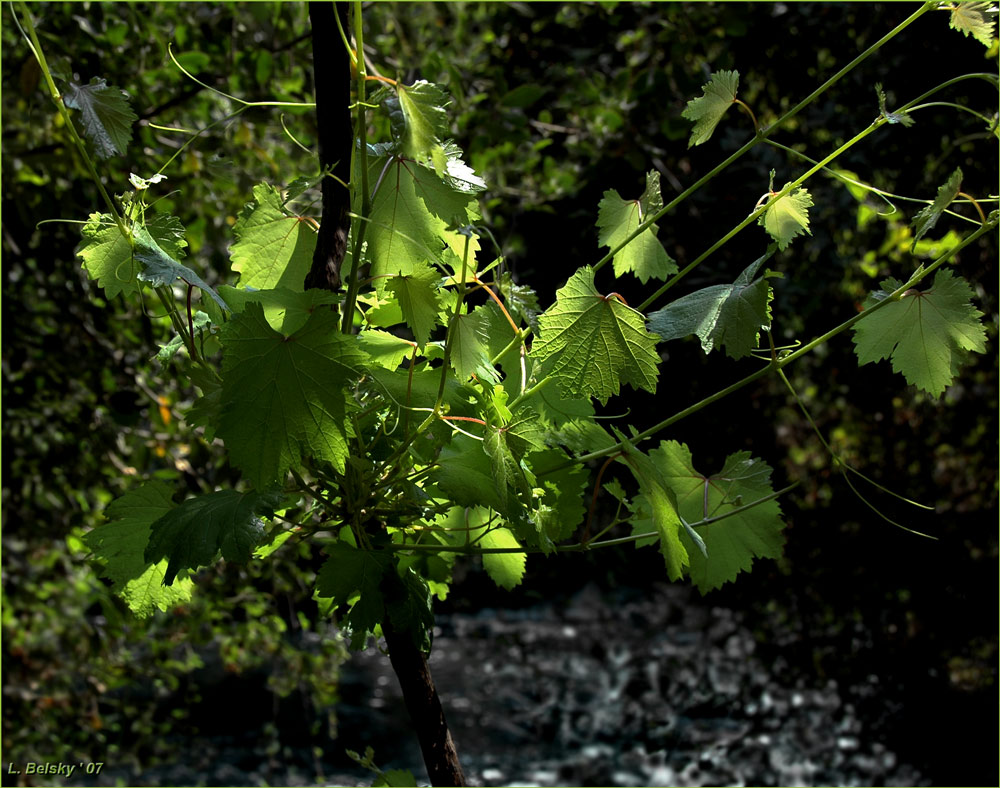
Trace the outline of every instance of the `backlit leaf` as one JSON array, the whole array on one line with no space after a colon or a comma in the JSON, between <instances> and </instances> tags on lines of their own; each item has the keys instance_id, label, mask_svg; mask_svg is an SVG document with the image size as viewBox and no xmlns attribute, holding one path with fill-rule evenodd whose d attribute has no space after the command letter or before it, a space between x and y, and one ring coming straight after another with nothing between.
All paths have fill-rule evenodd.
<instances>
[{"instance_id":1,"label":"backlit leaf","mask_svg":"<svg viewBox=\"0 0 1000 788\"><path fill-rule=\"evenodd\" d=\"M147 561L144 555L150 536L152 523L171 511L175 506L171 500L172 489L161 482L153 481L129 491L109 505L105 512L107 522L100 524L83 538L85 542L103 564L102 575L112 580L113 588L124 600L135 615L140 618L149 617L156 609L165 610L174 605L184 603L191 598L194 586L190 578L185 576L174 579L173 585L164 586L168 563L165 558L156 562Z\"/></svg>"},{"instance_id":2,"label":"backlit leaf","mask_svg":"<svg viewBox=\"0 0 1000 788\"><path fill-rule=\"evenodd\" d=\"M551 373L556 379L562 391L571 397L594 396L603 403L619 392L621 382L655 393L660 358L654 348L659 337L646 331L644 315L622 303L614 294L608 297L601 295L594 286L594 270L586 265L577 271L557 293L556 303L539 317L540 332L531 349L531 355L537 362L553 358Z\"/></svg>"},{"instance_id":3,"label":"backlit leaf","mask_svg":"<svg viewBox=\"0 0 1000 788\"><path fill-rule=\"evenodd\" d=\"M372 202L370 220L366 234L373 277L411 274L419 264L440 259L443 248L448 246L461 258L465 249L466 237L447 227L468 224L478 218L478 208L472 195L455 189L436 175L434 171L414 161L394 157L390 159L378 158L371 160L370 181L379 185ZM469 244L469 260L474 261L479 241L473 238ZM376 280L376 286L380 287L381 280Z\"/></svg>"},{"instance_id":4,"label":"backlit leaf","mask_svg":"<svg viewBox=\"0 0 1000 788\"><path fill-rule=\"evenodd\" d=\"M735 102L739 81L739 72L734 71L720 71L712 74L709 82L703 86L703 95L688 102L681 116L695 122L689 141L689 147L700 145L709 139L728 108Z\"/></svg>"},{"instance_id":5,"label":"backlit leaf","mask_svg":"<svg viewBox=\"0 0 1000 788\"><path fill-rule=\"evenodd\" d=\"M600 203L597 225L600 230L598 240L600 245L615 248L652 214L662 208L659 171L652 171L647 174L645 191L638 200L623 200L616 190L607 190ZM676 263L670 257L656 236L658 229L654 223L613 256L615 276L621 276L627 272L633 272L644 285L650 278L665 279L677 271Z\"/></svg>"},{"instance_id":6,"label":"backlit leaf","mask_svg":"<svg viewBox=\"0 0 1000 788\"><path fill-rule=\"evenodd\" d=\"M304 290L304 280L311 266L317 238L316 229L303 217L288 213L283 207L281 196L276 187L263 183L253 187L254 201L244 208L233 228L237 241L230 247L231 268L240 274L240 287L264 290L281 287L300 292Z\"/></svg>"},{"instance_id":7,"label":"backlit leaf","mask_svg":"<svg viewBox=\"0 0 1000 788\"><path fill-rule=\"evenodd\" d=\"M812 197L806 189L799 187L778 198L769 200L765 212L758 218L758 222L777 243L779 251L787 248L793 238L804 233L811 233L809 226L808 208L813 205ZM786 184L784 188L791 184Z\"/></svg>"},{"instance_id":8,"label":"backlit leaf","mask_svg":"<svg viewBox=\"0 0 1000 788\"><path fill-rule=\"evenodd\" d=\"M971 36L988 48L992 46L994 35L994 21L989 14L990 2L969 2L961 1L952 3L949 26L953 29L958 30L966 36Z\"/></svg>"},{"instance_id":9,"label":"backlit leaf","mask_svg":"<svg viewBox=\"0 0 1000 788\"><path fill-rule=\"evenodd\" d=\"M484 569L497 585L507 590L511 590L521 583L525 572L526 556L525 552L510 552L508 553L485 553L482 557ZM491 549L514 549L522 547L512 532L507 527L497 526L488 529L484 527L470 531L470 539L477 540L481 547Z\"/></svg>"},{"instance_id":10,"label":"backlit leaf","mask_svg":"<svg viewBox=\"0 0 1000 788\"><path fill-rule=\"evenodd\" d=\"M924 291L910 290L899 299L855 324L853 328L855 348L860 365L890 358L894 371L902 373L907 381L937 397L952 383L969 350L984 354L986 333L980 318L983 314L971 303L972 289L964 279L954 277L950 269L940 269L936 274L931 288ZM884 299L901 284L888 279L882 283L882 290L873 294L866 302L867 307Z\"/></svg>"},{"instance_id":11,"label":"backlit leaf","mask_svg":"<svg viewBox=\"0 0 1000 788\"><path fill-rule=\"evenodd\" d=\"M439 174L444 174L438 163L443 161L442 141L448 136L448 120L445 108L450 100L446 91L436 84L420 80L409 87L401 83L396 86L396 95L385 100L385 105L389 113L391 129L404 156L420 161L434 161Z\"/></svg>"},{"instance_id":12,"label":"backlit leaf","mask_svg":"<svg viewBox=\"0 0 1000 788\"><path fill-rule=\"evenodd\" d=\"M354 403L348 392L366 361L355 336L340 334L338 316L330 311L317 311L293 334L287 338L269 326L260 304L250 303L222 329L223 361L222 413L217 433L225 441L233 464L240 468L258 489L282 482L289 468L308 455L330 463L342 473L349 451L347 441L354 433L347 411Z\"/></svg>"},{"instance_id":13,"label":"backlit leaf","mask_svg":"<svg viewBox=\"0 0 1000 788\"><path fill-rule=\"evenodd\" d=\"M688 524L720 516L774 493L770 481L772 470L766 463L744 451L731 454L718 474L706 476L695 471L689 448L675 441L663 441L658 448L649 453L650 459L675 494L679 514ZM702 593L734 580L740 571L749 571L754 558L777 558L781 556L784 541L780 507L775 499L715 522L697 527L697 534L704 540L706 557L684 529L678 534L691 560L687 573Z\"/></svg>"},{"instance_id":14,"label":"backlit leaf","mask_svg":"<svg viewBox=\"0 0 1000 788\"><path fill-rule=\"evenodd\" d=\"M281 288L251 291L226 285L222 285L219 289L221 297L235 313L242 312L247 303L259 303L263 308L265 318L273 329L287 336L294 334L306 323L310 315L317 311L331 311L330 306L339 302L341 298L336 294L326 290L312 289L304 292Z\"/></svg>"},{"instance_id":15,"label":"backlit leaf","mask_svg":"<svg viewBox=\"0 0 1000 788\"><path fill-rule=\"evenodd\" d=\"M438 285L441 279L437 271L425 262L422 261L414 264L410 272L406 274L389 278L384 287L394 294L405 321L412 331L419 346L424 346L430 338L430 333L439 322L438 318L440 303Z\"/></svg>"},{"instance_id":16,"label":"backlit leaf","mask_svg":"<svg viewBox=\"0 0 1000 788\"><path fill-rule=\"evenodd\" d=\"M214 562L221 549L223 559L239 562L248 562L255 547L263 540L264 527L258 513L273 501L257 492L240 493L232 490L221 490L189 499L164 514L152 523L149 541L144 556L151 564L167 558L168 564L163 583L171 585L178 571L206 566Z\"/></svg>"}]
</instances>

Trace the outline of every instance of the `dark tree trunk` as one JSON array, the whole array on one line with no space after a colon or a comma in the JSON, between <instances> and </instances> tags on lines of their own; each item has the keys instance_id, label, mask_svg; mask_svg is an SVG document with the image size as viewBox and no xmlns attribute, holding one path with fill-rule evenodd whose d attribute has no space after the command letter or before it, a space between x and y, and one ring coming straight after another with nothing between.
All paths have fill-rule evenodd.
<instances>
[{"instance_id":1,"label":"dark tree trunk","mask_svg":"<svg viewBox=\"0 0 1000 788\"><path fill-rule=\"evenodd\" d=\"M348 31L348 2L310 2L309 9L311 25L319 156L321 168L325 171L331 167L341 183L329 176L322 181L322 214L316 247L311 268L305 279L305 287L332 290L339 289L341 281L340 271L346 252L350 223L350 194L343 184L350 181L350 169L353 146L353 132L350 109L351 97L351 60L338 31L336 15L344 29Z\"/></svg>"},{"instance_id":2,"label":"dark tree trunk","mask_svg":"<svg viewBox=\"0 0 1000 788\"><path fill-rule=\"evenodd\" d=\"M417 734L428 775L433 786L466 786L465 778L425 656L414 642L410 632L394 630L387 616L382 625L391 663L399 681L406 706Z\"/></svg>"}]
</instances>

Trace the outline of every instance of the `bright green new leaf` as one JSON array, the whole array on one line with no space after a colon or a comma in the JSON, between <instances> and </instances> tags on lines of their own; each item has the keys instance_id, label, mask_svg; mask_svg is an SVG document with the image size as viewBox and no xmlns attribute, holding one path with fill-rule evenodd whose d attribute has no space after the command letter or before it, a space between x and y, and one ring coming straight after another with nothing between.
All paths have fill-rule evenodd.
<instances>
[{"instance_id":1,"label":"bright green new leaf","mask_svg":"<svg viewBox=\"0 0 1000 788\"><path fill-rule=\"evenodd\" d=\"M662 207L659 172L654 170L647 174L645 191L639 199L626 201L614 190L606 191L600 203L597 224L599 231L599 245L615 248L635 231L637 227ZM652 224L614 255L613 262L616 277L632 271L644 285L650 278L665 279L677 271L677 266L656 237L657 225Z\"/></svg>"},{"instance_id":2,"label":"bright green new leaf","mask_svg":"<svg viewBox=\"0 0 1000 788\"><path fill-rule=\"evenodd\" d=\"M132 135L132 124L138 119L128 103L128 94L119 88L107 85L105 79L94 76L89 85L69 84L63 96L66 107L79 110L85 132L92 142L99 158L106 159L116 155L124 155Z\"/></svg>"},{"instance_id":3,"label":"bright green new leaf","mask_svg":"<svg viewBox=\"0 0 1000 788\"><path fill-rule=\"evenodd\" d=\"M709 139L728 108L735 102L739 81L739 72L734 70L716 72L711 75L710 81L703 86L703 95L688 102L681 116L695 122L689 141L689 147L700 145Z\"/></svg>"},{"instance_id":4,"label":"bright green new leaf","mask_svg":"<svg viewBox=\"0 0 1000 788\"><path fill-rule=\"evenodd\" d=\"M937 397L951 384L968 351L985 353L985 329L980 320L982 313L971 303L972 289L962 277L955 278L949 269L940 269L935 275L933 286L926 291L908 290L901 298L858 322L853 328L855 348L860 365L890 358L894 371L902 373L907 381ZM882 282L882 290L873 294L866 302L866 307L883 300L902 284L892 279Z\"/></svg>"},{"instance_id":5,"label":"bright green new leaf","mask_svg":"<svg viewBox=\"0 0 1000 788\"><path fill-rule=\"evenodd\" d=\"M331 311L328 306L339 303L341 299L337 294L325 290L313 289L303 292L282 287L271 290L246 290L222 284L219 289L220 296L234 312L242 312L247 303L259 303L263 308L265 318L273 329L287 336L291 336L307 322L310 315L317 311Z\"/></svg>"},{"instance_id":6,"label":"bright green new leaf","mask_svg":"<svg viewBox=\"0 0 1000 788\"><path fill-rule=\"evenodd\" d=\"M808 208L813 205L812 197L806 189L799 187L779 198L769 200L765 212L758 218L758 222L777 243L779 251L786 249L792 240L803 233L811 233L809 226ZM786 183L785 189L791 184Z\"/></svg>"},{"instance_id":7,"label":"bright green new leaf","mask_svg":"<svg viewBox=\"0 0 1000 788\"><path fill-rule=\"evenodd\" d=\"M914 233L914 245L935 226L939 218L957 196L960 190L963 174L960 168L956 168L947 181L939 188L934 201L916 214L911 223L911 227Z\"/></svg>"},{"instance_id":8,"label":"bright green new leaf","mask_svg":"<svg viewBox=\"0 0 1000 788\"><path fill-rule=\"evenodd\" d=\"M385 105L389 114L391 130L404 156L419 161L431 160L439 174L443 174L444 153L441 142L448 136L448 121L446 107L450 100L446 91L436 84L420 80L409 86L397 84L395 98L386 98Z\"/></svg>"},{"instance_id":9,"label":"bright green new leaf","mask_svg":"<svg viewBox=\"0 0 1000 788\"><path fill-rule=\"evenodd\" d=\"M987 2L967 2L961 1L952 3L949 27L962 32L964 36L971 36L988 48L992 46L994 37L994 21L989 14L991 4Z\"/></svg>"},{"instance_id":10,"label":"bright green new leaf","mask_svg":"<svg viewBox=\"0 0 1000 788\"><path fill-rule=\"evenodd\" d=\"M429 340L431 331L437 326L440 303L438 285L441 278L437 271L424 261L414 264L410 272L388 279L385 288L394 294L405 321L412 331L419 346L423 347Z\"/></svg>"},{"instance_id":11,"label":"bright green new leaf","mask_svg":"<svg viewBox=\"0 0 1000 788\"><path fill-rule=\"evenodd\" d=\"M730 455L719 473L706 477L695 470L690 452L686 446L675 441L664 441L648 455L675 494L679 514L688 524L720 516L772 494L770 467L760 459L752 458L749 452L741 451ZM749 571L754 558L777 558L781 556L784 540L780 508L775 499L712 523L697 527L697 532L704 541L707 557L699 549L687 549L690 560L689 572L691 579L703 594L735 579L740 571ZM692 548L694 543L685 530L679 535L686 548Z\"/></svg>"},{"instance_id":12,"label":"bright green new leaf","mask_svg":"<svg viewBox=\"0 0 1000 788\"><path fill-rule=\"evenodd\" d=\"M264 290L281 287L300 292L304 290L304 280L311 266L317 238L316 229L303 217L288 213L283 206L281 196L276 187L262 183L253 188L254 202L245 206L233 228L237 240L230 248L231 268L240 274L240 287Z\"/></svg>"},{"instance_id":13,"label":"bright green new leaf","mask_svg":"<svg viewBox=\"0 0 1000 788\"><path fill-rule=\"evenodd\" d=\"M260 304L250 303L221 330L223 348L221 414L218 433L229 449L232 462L243 471L258 489L282 482L289 468L308 455L330 463L342 473L349 452L347 440L354 434L347 410L354 404L349 391L367 360L354 336L340 334L338 316L330 311L314 311L304 326L288 338L273 330L266 320Z\"/></svg>"},{"instance_id":14,"label":"bright green new leaf","mask_svg":"<svg viewBox=\"0 0 1000 788\"><path fill-rule=\"evenodd\" d=\"M526 556L525 552L511 552L507 553L486 553L482 555L484 569L493 581L499 586L507 590L511 590L521 583L525 572ZM519 549L521 545L509 529L502 526L494 526L488 529L483 528L470 531L470 538L483 548L492 549Z\"/></svg>"},{"instance_id":15,"label":"bright green new leaf","mask_svg":"<svg viewBox=\"0 0 1000 788\"><path fill-rule=\"evenodd\" d=\"M163 585L168 563L166 559L155 562L146 561L144 553L150 538L151 525L174 508L171 498L172 488L154 480L128 492L110 504L104 513L108 521L98 526L84 537L86 544L103 564L102 574L113 582L113 587L137 617L146 618L156 609L165 610L174 605L186 602L191 598L194 586L190 578L186 576L176 579L170 587Z\"/></svg>"},{"instance_id":16,"label":"bright green new leaf","mask_svg":"<svg viewBox=\"0 0 1000 788\"><path fill-rule=\"evenodd\" d=\"M220 550L225 560L246 563L264 536L264 524L257 514L273 504L273 500L256 492L241 493L231 490L222 490L189 499L165 513L150 525L151 534L143 557L152 564L167 558L168 564L163 583L170 585L179 571L208 565L214 562Z\"/></svg>"},{"instance_id":17,"label":"bright green new leaf","mask_svg":"<svg viewBox=\"0 0 1000 788\"><path fill-rule=\"evenodd\" d=\"M765 276L754 280L755 275L762 263L772 256L776 246L772 245L766 254L747 267L732 285L715 285L696 291L674 301L663 308L649 315L649 327L665 341L696 334L700 339L705 354L724 345L730 357L737 359L748 355L758 346L760 331L770 329L772 291Z\"/></svg>"},{"instance_id":18,"label":"bright green new leaf","mask_svg":"<svg viewBox=\"0 0 1000 788\"><path fill-rule=\"evenodd\" d=\"M646 330L644 315L625 305L615 293L604 297L594 287L594 270L587 265L578 270L558 292L556 301L539 319L540 332L531 349L531 355L537 361L554 358L551 371L563 392L572 397L594 396L603 403L618 393L622 382L655 393L660 358L654 349L658 338Z\"/></svg>"},{"instance_id":19,"label":"bright green new leaf","mask_svg":"<svg viewBox=\"0 0 1000 788\"><path fill-rule=\"evenodd\" d=\"M134 257L144 265L137 275L140 280L149 282L153 287L169 286L179 279L204 291L224 310L228 310L228 306L208 284L193 270L170 257L158 244L146 227L137 226L134 231L135 248Z\"/></svg>"}]
</instances>

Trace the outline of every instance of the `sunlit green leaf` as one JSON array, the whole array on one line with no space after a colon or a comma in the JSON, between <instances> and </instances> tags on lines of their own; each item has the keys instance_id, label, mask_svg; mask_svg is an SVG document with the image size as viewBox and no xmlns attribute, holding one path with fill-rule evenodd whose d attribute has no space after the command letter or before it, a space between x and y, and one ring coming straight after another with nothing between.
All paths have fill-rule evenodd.
<instances>
[{"instance_id":1,"label":"sunlit green leaf","mask_svg":"<svg viewBox=\"0 0 1000 788\"><path fill-rule=\"evenodd\" d=\"M531 349L531 355L537 361L554 358L551 371L563 392L571 397L594 396L603 403L619 392L621 382L655 393L660 358L654 348L659 337L646 331L644 315L625 305L616 295L604 296L595 289L593 268L586 266L577 271L557 293L556 303L539 317L540 332Z\"/></svg>"},{"instance_id":2,"label":"sunlit green leaf","mask_svg":"<svg viewBox=\"0 0 1000 788\"><path fill-rule=\"evenodd\" d=\"M598 241L600 245L615 248L635 231L637 227L662 207L659 172L653 170L647 174L645 191L639 199L625 201L613 190L606 191L600 203L597 224L599 231ZM633 272L644 285L650 278L665 279L677 271L677 264L669 256L656 236L658 229L654 223L613 256L615 276L621 276L627 272Z\"/></svg>"},{"instance_id":3,"label":"sunlit green leaf","mask_svg":"<svg viewBox=\"0 0 1000 788\"><path fill-rule=\"evenodd\" d=\"M700 145L709 139L728 108L735 102L739 81L739 71L720 71L712 74L709 82L703 86L703 95L688 102L681 116L695 122L689 141L689 147Z\"/></svg>"},{"instance_id":4,"label":"sunlit green leaf","mask_svg":"<svg viewBox=\"0 0 1000 788\"><path fill-rule=\"evenodd\" d=\"M963 278L955 277L949 269L940 269L936 274L931 288L924 291L910 290L899 299L854 325L855 348L860 365L885 359L891 359L893 370L902 374L908 382L937 397L952 383L969 350L984 354L986 334L981 320L982 314L971 302L972 289ZM873 294L866 303L868 307L884 299L902 284L894 280L886 280L882 285L882 290Z\"/></svg>"}]
</instances>

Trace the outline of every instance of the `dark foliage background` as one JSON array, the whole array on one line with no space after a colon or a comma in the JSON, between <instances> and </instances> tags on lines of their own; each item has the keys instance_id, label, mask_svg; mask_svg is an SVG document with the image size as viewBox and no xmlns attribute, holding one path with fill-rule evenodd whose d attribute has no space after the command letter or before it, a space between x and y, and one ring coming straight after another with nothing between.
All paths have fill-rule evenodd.
<instances>
[{"instance_id":1,"label":"dark foliage background","mask_svg":"<svg viewBox=\"0 0 1000 788\"><path fill-rule=\"evenodd\" d=\"M74 260L78 226L36 223L49 218L82 219L101 206L39 83L39 74L5 7L3 21L3 746L9 760L131 760L138 771L173 754L180 729L212 729L211 706L263 726L262 742L279 776L292 746L311 741L317 771L332 726L342 648L308 597L314 558L304 546L299 565L230 566L202 574L196 601L178 612L136 622L106 593L79 538L136 478L165 478L192 492L224 483L232 473L210 448L184 431L180 416L192 396L150 359L169 333L154 304L105 303ZM879 677L883 691L866 711L892 747L940 785L996 783L997 253L995 237L963 253L955 266L974 284L991 343L938 402L919 394L884 364L858 368L849 339L842 336L792 369L793 380L836 450L883 486L936 507L925 515L871 489L871 500L895 519L939 537L936 543L909 535L881 521L846 488L779 381L766 381L681 423L667 436L690 443L699 468L714 471L731 451L748 448L776 468L776 481L804 480L782 505L789 521L787 554L705 600L748 613L764 650L811 680ZM365 9L370 58L384 75L440 81L453 91L455 137L489 185L483 218L502 244L517 278L539 290L544 305L578 265L599 258L594 220L604 190L638 195L647 169L658 169L666 201L749 138L748 120L732 111L709 143L689 151L681 110L713 70L739 68L742 97L766 125L916 8L912 3L486 4L378 3ZM168 62L167 44L201 80L248 100L309 101L312 87L307 12L301 3L246 4L48 4L32 6L48 56L85 81L98 74L129 92L140 121L129 156L106 164L109 185L121 191L131 170L146 177L186 139L148 124L201 128L233 107L187 80ZM844 319L881 279L913 270L906 230L912 204L898 203L903 214L877 219L833 179L813 178L812 232L776 258L775 336L805 341ZM229 227L259 179L285 184L316 166L283 132L278 111L255 109L188 149L167 173L175 193L162 201L189 228L190 258L210 281L232 281L226 252ZM894 103L902 103L950 77L973 70L996 72L996 52L949 30L944 13L929 13L805 111L775 138L817 159L869 124L878 111L873 84L882 81ZM960 165L964 191L979 196L997 193L997 141L971 116L942 108L917 113L914 128L885 128L836 163L885 190L926 199ZM761 145L660 223L660 237L682 267L748 214L774 168L780 185L804 168L783 152ZM606 588L660 579L663 562L651 551L626 551L540 562L524 588L503 596L473 567L443 609L520 605L570 592L592 578ZM628 394L629 422L641 425L690 404L749 371L753 362L704 357L695 341L668 344L668 369L656 396ZM731 279L766 247L762 231L749 227L687 279L676 294ZM997 96L980 80L952 88L944 99L995 112ZM307 148L315 135L310 111L289 110L284 122ZM643 299L639 284L620 284L630 304ZM946 217L936 232L971 227Z\"/></svg>"}]
</instances>

